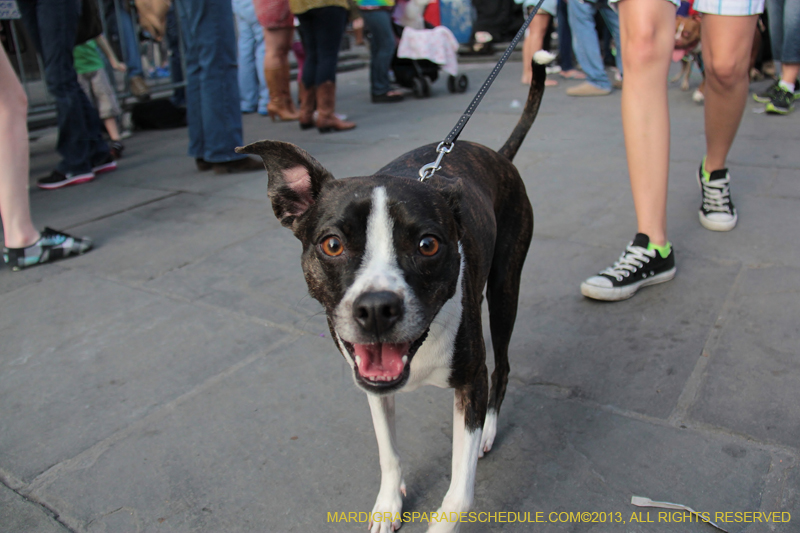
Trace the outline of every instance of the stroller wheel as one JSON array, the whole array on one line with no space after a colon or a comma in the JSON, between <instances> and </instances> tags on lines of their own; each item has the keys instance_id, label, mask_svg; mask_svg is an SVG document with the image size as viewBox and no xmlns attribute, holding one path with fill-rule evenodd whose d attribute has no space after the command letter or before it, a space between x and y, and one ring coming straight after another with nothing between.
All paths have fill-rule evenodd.
<instances>
[{"instance_id":1,"label":"stroller wheel","mask_svg":"<svg viewBox=\"0 0 800 533\"><path fill-rule=\"evenodd\" d=\"M426 82L423 78L417 77L412 78L412 90L415 97L419 99L426 97ZM427 91L429 94L429 86Z\"/></svg>"},{"instance_id":2,"label":"stroller wheel","mask_svg":"<svg viewBox=\"0 0 800 533\"><path fill-rule=\"evenodd\" d=\"M455 79L455 87L457 92L462 93L466 92L468 85L468 79L466 75L460 73Z\"/></svg>"}]
</instances>

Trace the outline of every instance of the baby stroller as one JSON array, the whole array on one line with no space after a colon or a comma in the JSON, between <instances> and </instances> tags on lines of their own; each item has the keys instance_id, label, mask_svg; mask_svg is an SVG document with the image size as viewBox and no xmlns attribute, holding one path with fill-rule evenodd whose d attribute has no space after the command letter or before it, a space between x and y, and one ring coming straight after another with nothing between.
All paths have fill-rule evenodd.
<instances>
[{"instance_id":1,"label":"baby stroller","mask_svg":"<svg viewBox=\"0 0 800 533\"><path fill-rule=\"evenodd\" d=\"M450 93L464 93L468 87L468 79L466 75L457 73L457 54L458 44L450 30L442 26L434 28L426 23L426 29L417 30L394 24L395 33L399 41L398 46L392 59L391 67L394 72L396 81L402 87L411 88L415 97L424 98L431 96L431 86L438 78L440 68L448 74L447 86Z\"/></svg>"}]
</instances>

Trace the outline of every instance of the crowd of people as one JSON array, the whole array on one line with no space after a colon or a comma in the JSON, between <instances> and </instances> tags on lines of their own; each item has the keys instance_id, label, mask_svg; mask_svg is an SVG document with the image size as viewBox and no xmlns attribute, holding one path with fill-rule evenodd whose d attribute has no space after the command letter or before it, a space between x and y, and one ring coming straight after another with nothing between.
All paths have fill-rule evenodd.
<instances>
[{"instance_id":1,"label":"crowd of people","mask_svg":"<svg viewBox=\"0 0 800 533\"><path fill-rule=\"evenodd\" d=\"M370 98L373 103L400 102L405 92L392 85L391 66L396 44L393 17L395 0L202 0L137 0L140 26L155 39L177 35L175 17L180 21L185 67L185 89L177 103L185 104L188 127L188 153L199 170L223 174L264 170L260 160L234 152L242 143L242 113L256 113L283 121L297 121L302 130L315 128L322 133L351 130L357 125L336 112L336 74L340 44L347 25L370 34ZM628 168L637 219L637 232L616 263L580 284L584 296L608 301L631 297L640 287L672 280L676 271L673 248L667 237L666 203L670 152L667 77L675 44L676 13L687 8L680 0L544 0L527 32L523 48L523 84L531 84L530 58L545 47L554 26L558 34L558 48L551 55L561 79L582 81L566 90L569 97L603 96L622 89L622 119ZM800 3L791 0L695 0L692 8L701 18L704 73L706 152L695 175L703 195L698 217L705 229L729 232L739 220L731 195L731 176L726 162L748 98L753 38L766 1L772 53L781 70L773 86L752 98L765 104L766 113L789 114L800 94ZM115 170L123 149L118 123L121 110L104 64L129 76L129 88L141 101L149 97L148 86L141 87L141 59L129 42L130 19L138 14L128 5L116 31L124 61L118 59L102 34L76 46L79 12L78 4L53 0L18 0L19 8L44 65L44 79L57 107L59 165L38 183L39 188L54 189L90 181L99 173ZM92 241L53 230L36 231L31 220L28 196L27 100L5 53L0 56L0 153L8 163L0 169L0 207L5 237L4 258L15 270L90 250ZM291 90L290 51L297 61L297 108ZM518 0L527 15L539 1Z\"/></svg>"}]
</instances>

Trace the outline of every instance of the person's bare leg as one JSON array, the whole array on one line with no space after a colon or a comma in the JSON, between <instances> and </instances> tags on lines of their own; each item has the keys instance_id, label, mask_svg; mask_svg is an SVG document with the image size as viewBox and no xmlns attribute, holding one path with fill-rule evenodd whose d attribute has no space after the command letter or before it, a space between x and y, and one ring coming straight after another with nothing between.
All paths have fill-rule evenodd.
<instances>
[{"instance_id":1,"label":"person's bare leg","mask_svg":"<svg viewBox=\"0 0 800 533\"><path fill-rule=\"evenodd\" d=\"M3 224L5 246L9 248L23 248L36 242L40 237L31 220L29 201L29 146L27 126L27 97L4 51L0 55L0 162L0 212Z\"/></svg>"},{"instance_id":2,"label":"person's bare leg","mask_svg":"<svg viewBox=\"0 0 800 533\"><path fill-rule=\"evenodd\" d=\"M542 49L545 35L551 19L551 15L544 12L536 13L528 29L528 34L525 39L523 46L523 65L522 84L530 85L532 78L532 72L531 63L534 53Z\"/></svg>"},{"instance_id":3,"label":"person's bare leg","mask_svg":"<svg viewBox=\"0 0 800 533\"><path fill-rule=\"evenodd\" d=\"M291 43L293 32L293 28L283 28L279 29L264 29L265 54L264 59L264 69L279 69L288 65L288 53L291 48Z\"/></svg>"},{"instance_id":4,"label":"person's bare leg","mask_svg":"<svg viewBox=\"0 0 800 533\"><path fill-rule=\"evenodd\" d=\"M116 119L115 117L110 117L104 120L104 124L109 136L112 141L120 141L120 135Z\"/></svg>"},{"instance_id":5,"label":"person's bare leg","mask_svg":"<svg viewBox=\"0 0 800 533\"><path fill-rule=\"evenodd\" d=\"M703 14L702 22L703 57L706 77L704 110L705 114L706 150L705 168L707 172L726 168L726 160L736 135L744 111L749 90L749 59L758 16L730 16Z\"/></svg>"},{"instance_id":6,"label":"person's bare leg","mask_svg":"<svg viewBox=\"0 0 800 533\"><path fill-rule=\"evenodd\" d=\"M663 246L667 241L666 205L669 168L670 128L667 92L667 80L673 47L676 9L673 4L665 0L624 0L619 3L620 26L623 68L625 73L622 94L622 120L631 186L637 218L638 232L648 235L653 244Z\"/></svg>"}]
</instances>

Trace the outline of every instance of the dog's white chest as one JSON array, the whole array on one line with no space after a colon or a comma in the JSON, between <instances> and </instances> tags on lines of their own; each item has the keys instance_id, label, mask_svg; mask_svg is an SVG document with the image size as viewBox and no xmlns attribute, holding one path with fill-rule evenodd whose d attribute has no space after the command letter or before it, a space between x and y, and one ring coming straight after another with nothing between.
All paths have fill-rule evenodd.
<instances>
[{"instance_id":1,"label":"dog's white chest","mask_svg":"<svg viewBox=\"0 0 800 533\"><path fill-rule=\"evenodd\" d=\"M462 288L464 273L464 255L462 250L461 257L461 266L455 294L443 305L430 326L428 336L411 361L409 379L401 391L412 391L423 385L432 385L443 388L448 388L455 342L462 318L462 303L463 293Z\"/></svg>"}]
</instances>

